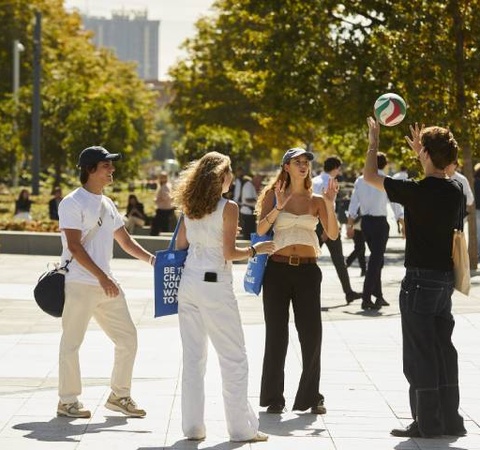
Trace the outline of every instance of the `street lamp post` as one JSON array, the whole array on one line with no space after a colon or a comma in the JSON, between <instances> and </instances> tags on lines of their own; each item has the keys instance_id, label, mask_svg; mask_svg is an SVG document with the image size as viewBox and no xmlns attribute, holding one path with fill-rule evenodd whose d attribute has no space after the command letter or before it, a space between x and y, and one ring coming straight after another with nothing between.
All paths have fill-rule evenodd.
<instances>
[{"instance_id":1,"label":"street lamp post","mask_svg":"<svg viewBox=\"0 0 480 450\"><path fill-rule=\"evenodd\" d=\"M14 40L13 43L13 95L15 107L14 116L14 120L13 125L15 136L18 130L17 120L16 116L18 111L18 93L20 82L20 53L24 51L24 47L19 40ZM16 188L18 185L19 170L17 158L16 149L12 149L12 185Z\"/></svg>"}]
</instances>

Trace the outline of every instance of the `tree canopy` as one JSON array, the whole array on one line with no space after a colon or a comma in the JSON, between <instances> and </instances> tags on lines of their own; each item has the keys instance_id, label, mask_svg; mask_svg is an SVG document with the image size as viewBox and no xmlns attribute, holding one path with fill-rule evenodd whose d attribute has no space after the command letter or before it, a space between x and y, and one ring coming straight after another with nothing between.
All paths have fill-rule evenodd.
<instances>
[{"instance_id":1,"label":"tree canopy","mask_svg":"<svg viewBox=\"0 0 480 450\"><path fill-rule=\"evenodd\" d=\"M453 0L439 1L351 0L347 1L287 0L280 2L265 0L218 0L215 5L216 15L198 21L198 35L185 43L188 56L171 70L176 97L172 105L173 117L187 132L203 125L218 125L244 130L251 135L254 155L261 158L273 149L302 144L316 151L320 158L335 151L354 164L362 157L365 145L366 116L373 114L374 99L386 92L397 92L408 102L407 118L400 126L382 130L382 148L397 160L407 158L407 149L403 137L408 131L408 124L416 122L449 126L465 149L469 146L477 156L479 102L478 102L480 61L478 51L479 45L480 1Z\"/></svg>"},{"instance_id":2,"label":"tree canopy","mask_svg":"<svg viewBox=\"0 0 480 450\"><path fill-rule=\"evenodd\" d=\"M33 38L34 14L36 10L42 13L42 75L41 96L42 120L41 161L43 170L52 167L59 178L64 170L75 167L79 152L89 145L103 145L113 152L122 152L125 161L117 168L121 177L135 172L139 162L151 149L158 136L155 130L155 96L136 74L133 65L119 61L111 51L95 48L90 39L90 33L84 30L80 16L75 13L67 13L64 9L62 0L8 0L0 4L0 26L2 30L0 37L0 176L8 177L13 159L30 160ZM26 49L21 55L20 88L17 108L12 98L12 56L14 39L18 39Z\"/></svg>"}]
</instances>

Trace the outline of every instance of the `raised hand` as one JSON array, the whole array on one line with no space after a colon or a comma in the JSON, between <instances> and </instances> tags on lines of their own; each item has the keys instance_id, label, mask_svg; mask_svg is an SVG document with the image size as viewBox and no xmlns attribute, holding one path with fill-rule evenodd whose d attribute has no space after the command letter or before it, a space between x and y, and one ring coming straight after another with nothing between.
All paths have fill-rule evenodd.
<instances>
[{"instance_id":1,"label":"raised hand","mask_svg":"<svg viewBox=\"0 0 480 450\"><path fill-rule=\"evenodd\" d=\"M380 125L378 121L377 121L372 117L368 117L367 122L369 130L368 134L369 144L369 149L373 149L378 150L379 145Z\"/></svg>"},{"instance_id":2,"label":"raised hand","mask_svg":"<svg viewBox=\"0 0 480 450\"><path fill-rule=\"evenodd\" d=\"M286 204L290 199L292 195L291 192L288 196L285 191L286 187L286 181L284 181L278 180L276 184L275 185L276 208L280 210L284 208Z\"/></svg>"},{"instance_id":3,"label":"raised hand","mask_svg":"<svg viewBox=\"0 0 480 450\"><path fill-rule=\"evenodd\" d=\"M421 143L421 134L425 126L422 124L420 128L418 124L416 122L414 126L410 125L411 139L409 136L405 136L405 138L408 144L414 152L418 155L419 155L423 147Z\"/></svg>"},{"instance_id":4,"label":"raised hand","mask_svg":"<svg viewBox=\"0 0 480 450\"><path fill-rule=\"evenodd\" d=\"M326 189L324 189L323 196L325 198L333 203L334 203L339 189L338 181L334 178L330 178Z\"/></svg>"}]
</instances>

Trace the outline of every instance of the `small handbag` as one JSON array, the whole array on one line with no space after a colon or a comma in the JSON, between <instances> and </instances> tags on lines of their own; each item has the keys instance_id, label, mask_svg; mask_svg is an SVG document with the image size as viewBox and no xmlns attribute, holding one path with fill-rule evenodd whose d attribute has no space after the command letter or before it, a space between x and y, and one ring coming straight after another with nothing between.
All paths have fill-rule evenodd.
<instances>
[{"instance_id":1,"label":"small handbag","mask_svg":"<svg viewBox=\"0 0 480 450\"><path fill-rule=\"evenodd\" d=\"M43 273L39 278L33 292L35 300L38 305L43 311L52 316L57 318L62 316L65 302L65 275L68 271L68 266L73 259L73 255L62 267L58 265L53 269ZM91 229L82 241L82 246L92 240L102 223L103 216L105 211L105 205L102 200L101 209L99 219L95 227Z\"/></svg>"},{"instance_id":2,"label":"small handbag","mask_svg":"<svg viewBox=\"0 0 480 450\"><path fill-rule=\"evenodd\" d=\"M165 250L157 251L155 256L154 277L154 317L158 317L176 314L178 313L178 289L188 251L187 249L179 250L175 250L175 244L180 225L183 219L183 214L178 221L168 248Z\"/></svg>"},{"instance_id":3,"label":"small handbag","mask_svg":"<svg viewBox=\"0 0 480 450\"><path fill-rule=\"evenodd\" d=\"M71 260L67 260L64 266L53 269L42 274L39 279L34 289L34 297L39 307L48 314L54 317L61 317L63 312L65 300L65 275L68 270L68 266Z\"/></svg>"},{"instance_id":4,"label":"small handbag","mask_svg":"<svg viewBox=\"0 0 480 450\"><path fill-rule=\"evenodd\" d=\"M453 234L452 251L453 267L455 282L455 289L464 294L465 295L469 295L470 285L470 264L467 245L463 229L464 205L462 202L457 229L455 229Z\"/></svg>"},{"instance_id":5,"label":"small handbag","mask_svg":"<svg viewBox=\"0 0 480 450\"><path fill-rule=\"evenodd\" d=\"M249 258L246 272L244 276L244 288L246 292L254 294L258 296L261 290L263 282L263 279L267 262L268 256L267 254L257 254L255 257ZM251 233L251 241L252 245L261 242L267 241L272 239L272 235L268 233L260 236L256 233Z\"/></svg>"}]
</instances>

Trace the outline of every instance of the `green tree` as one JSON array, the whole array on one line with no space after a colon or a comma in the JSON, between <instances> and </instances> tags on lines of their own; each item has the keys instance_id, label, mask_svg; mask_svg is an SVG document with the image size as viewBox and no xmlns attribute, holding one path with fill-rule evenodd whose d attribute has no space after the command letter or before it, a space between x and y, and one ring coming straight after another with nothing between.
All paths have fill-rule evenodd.
<instances>
[{"instance_id":1,"label":"green tree","mask_svg":"<svg viewBox=\"0 0 480 450\"><path fill-rule=\"evenodd\" d=\"M251 152L251 141L248 133L244 131L234 130L219 126L211 126L203 125L192 131L186 133L176 147L176 155L182 167L189 162L201 158L206 152L215 151L228 155L231 159L233 168L240 165L248 165L248 159Z\"/></svg>"},{"instance_id":2,"label":"green tree","mask_svg":"<svg viewBox=\"0 0 480 450\"><path fill-rule=\"evenodd\" d=\"M155 94L137 77L133 64L120 62L110 51L96 49L90 41L91 34L83 29L80 16L76 13L70 14L63 9L63 0L16 0L0 6L0 23L4 32L0 37L0 66L6 78L0 76L0 116L6 117L11 99L11 86L5 81L11 74L10 68L12 39L18 38L26 47L22 57L20 106L15 117L19 125L17 139L25 149L30 149L31 121L31 88L32 70L31 63L33 48L32 40L33 12L38 9L42 14L42 131L41 154L42 170L53 167L57 182L65 171L74 168L78 153L88 145L104 145L111 151L124 153L124 163L119 166L118 175L125 178L134 174L141 159L151 154L151 150L159 135L155 130ZM0 154L16 151L20 155L19 146L9 143L8 130L0 136ZM9 166L2 166L4 176L9 170Z\"/></svg>"}]
</instances>

